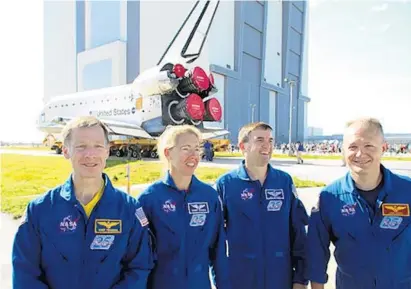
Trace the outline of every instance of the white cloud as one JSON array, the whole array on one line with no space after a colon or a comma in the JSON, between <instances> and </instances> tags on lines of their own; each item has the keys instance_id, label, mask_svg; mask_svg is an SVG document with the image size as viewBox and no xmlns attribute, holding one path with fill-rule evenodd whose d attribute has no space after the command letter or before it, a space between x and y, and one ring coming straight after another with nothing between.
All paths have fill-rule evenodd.
<instances>
[{"instance_id":1,"label":"white cloud","mask_svg":"<svg viewBox=\"0 0 411 289\"><path fill-rule=\"evenodd\" d=\"M381 12L387 10L388 6L388 4L386 3L384 3L380 5L374 5L371 9L371 11L377 12Z\"/></svg>"},{"instance_id":2,"label":"white cloud","mask_svg":"<svg viewBox=\"0 0 411 289\"><path fill-rule=\"evenodd\" d=\"M363 32L365 32L367 30L366 27L367 26L362 25L358 27L359 30Z\"/></svg>"}]
</instances>

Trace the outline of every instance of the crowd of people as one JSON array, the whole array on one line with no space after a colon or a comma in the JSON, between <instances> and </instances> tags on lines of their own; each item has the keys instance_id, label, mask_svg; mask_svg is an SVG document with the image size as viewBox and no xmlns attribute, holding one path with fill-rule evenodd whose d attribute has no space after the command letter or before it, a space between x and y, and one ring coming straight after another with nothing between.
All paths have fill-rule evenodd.
<instances>
[{"instance_id":1,"label":"crowd of people","mask_svg":"<svg viewBox=\"0 0 411 289\"><path fill-rule=\"evenodd\" d=\"M342 142L335 140L334 141L314 142L303 142L302 144L303 148L302 152L305 154L329 155L342 154ZM395 143L389 143L385 142L383 146L383 152L387 155L396 156L407 155L411 154L411 142ZM289 154L289 143L275 143L274 148L274 153L283 154ZM298 143L291 143L291 152L295 156L301 143L297 142ZM229 152L240 152L239 147L234 145L230 145L228 149Z\"/></svg>"},{"instance_id":2,"label":"crowd of people","mask_svg":"<svg viewBox=\"0 0 411 289\"><path fill-rule=\"evenodd\" d=\"M411 220L410 216L411 194L411 179L395 174L381 164L384 143L382 125L375 119L358 119L347 124L342 147L349 172L321 190L316 204L309 215L289 174L269 164L274 147L273 129L267 124L260 122L246 125L239 131L238 146L244 158L238 167L220 176L213 187L195 176L202 154L200 130L191 125L170 126L161 136L158 144L160 159L164 165L163 177L150 185L136 198L114 187L104 170L109 153L108 129L96 117L88 116L74 119L63 130L63 155L71 163L72 171L65 182L31 201L19 226L13 243L12 260L14 289L163 289L168 288L211 289L212 283L218 289L304 289L311 283L311 289L323 289L328 279L327 268L330 257L330 243L334 244L337 264L336 289L373 288L377 289L398 288L411 288ZM303 151L302 143L296 150Z\"/></svg>"}]
</instances>

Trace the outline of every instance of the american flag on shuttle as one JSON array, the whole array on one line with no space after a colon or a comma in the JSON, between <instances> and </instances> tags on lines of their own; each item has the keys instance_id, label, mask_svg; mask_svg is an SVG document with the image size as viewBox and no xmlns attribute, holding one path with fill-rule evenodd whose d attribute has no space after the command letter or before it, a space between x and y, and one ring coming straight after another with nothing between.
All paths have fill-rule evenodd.
<instances>
[{"instance_id":1,"label":"american flag on shuttle","mask_svg":"<svg viewBox=\"0 0 411 289\"><path fill-rule=\"evenodd\" d=\"M143 227L149 224L149 222L146 216L142 207L141 207L136 210L135 214L140 223Z\"/></svg>"}]
</instances>

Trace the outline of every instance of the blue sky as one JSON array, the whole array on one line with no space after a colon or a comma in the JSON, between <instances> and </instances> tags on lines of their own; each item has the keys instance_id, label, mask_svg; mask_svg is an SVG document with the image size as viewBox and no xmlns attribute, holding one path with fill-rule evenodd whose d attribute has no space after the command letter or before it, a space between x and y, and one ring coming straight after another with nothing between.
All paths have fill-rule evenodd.
<instances>
[{"instance_id":1,"label":"blue sky","mask_svg":"<svg viewBox=\"0 0 411 289\"><path fill-rule=\"evenodd\" d=\"M386 132L411 133L411 2L402 0L386 2L376 1L322 1L316 0L310 2L309 45L309 96L313 100L309 103L308 118L308 126L323 127L325 133L340 133L345 122L351 118L365 115L377 117L383 122ZM42 0L24 2L25 9L21 9L21 1L8 1L8 12L2 20L14 29L6 29L3 39L8 39L10 45L3 46L6 55L1 66L7 78L2 84L3 94L0 98L0 139L8 141L41 141L43 134L36 130L35 123L41 108L44 90L43 86L43 15ZM20 19L26 19L30 25L23 25ZM12 15L20 15L19 19Z\"/></svg>"},{"instance_id":2,"label":"blue sky","mask_svg":"<svg viewBox=\"0 0 411 289\"><path fill-rule=\"evenodd\" d=\"M309 96L313 99L309 105L308 118L308 125L324 128L324 133L339 133L346 120L363 115L376 117L382 121L386 132L399 133L411 132L411 16L411 2L401 1L391 2L373 1L312 1L310 6L309 41Z\"/></svg>"}]
</instances>

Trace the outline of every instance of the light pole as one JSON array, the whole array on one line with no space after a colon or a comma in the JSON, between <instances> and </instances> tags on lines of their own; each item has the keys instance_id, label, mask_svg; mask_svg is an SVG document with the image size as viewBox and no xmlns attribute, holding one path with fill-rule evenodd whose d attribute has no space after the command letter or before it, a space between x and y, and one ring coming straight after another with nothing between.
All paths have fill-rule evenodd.
<instances>
[{"instance_id":1,"label":"light pole","mask_svg":"<svg viewBox=\"0 0 411 289\"><path fill-rule=\"evenodd\" d=\"M285 78L284 81L289 84L289 89L290 101L289 106L290 104L289 113L289 141L288 139L289 145L289 155L291 155L291 148L292 130L292 126L293 108L293 87L296 83L296 81L294 80L289 79Z\"/></svg>"},{"instance_id":2,"label":"light pole","mask_svg":"<svg viewBox=\"0 0 411 289\"><path fill-rule=\"evenodd\" d=\"M256 106L255 104L250 104L251 110L251 121L253 124L254 120L254 110Z\"/></svg>"}]
</instances>

